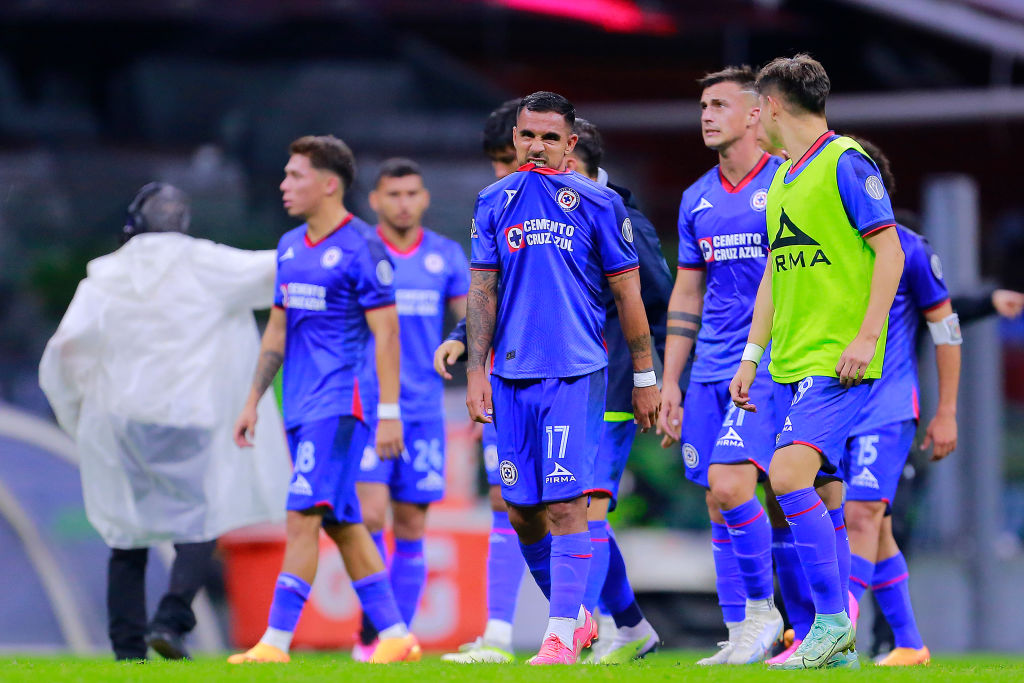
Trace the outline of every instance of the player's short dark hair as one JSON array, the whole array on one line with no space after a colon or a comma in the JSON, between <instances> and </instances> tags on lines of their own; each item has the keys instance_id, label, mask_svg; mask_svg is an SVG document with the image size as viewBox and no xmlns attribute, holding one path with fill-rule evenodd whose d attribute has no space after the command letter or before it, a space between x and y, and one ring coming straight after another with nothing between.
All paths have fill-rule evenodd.
<instances>
[{"instance_id":1,"label":"player's short dark hair","mask_svg":"<svg viewBox=\"0 0 1024 683\"><path fill-rule=\"evenodd\" d=\"M586 175L593 177L597 175L604 153L603 139L598 129L594 124L583 118L576 118L574 128L574 133L579 137L572 153L582 162Z\"/></svg>"},{"instance_id":2,"label":"player's short dark hair","mask_svg":"<svg viewBox=\"0 0 1024 683\"><path fill-rule=\"evenodd\" d=\"M516 114L517 119L520 112L525 109L529 111L542 113L549 112L554 112L561 115L571 130L575 127L575 109L571 102L562 95L548 91L538 91L522 98L518 106Z\"/></svg>"},{"instance_id":3,"label":"player's short dark hair","mask_svg":"<svg viewBox=\"0 0 1024 683\"><path fill-rule=\"evenodd\" d=\"M846 135L859 144L874 162L879 170L885 187L890 199L895 192L896 188L894 175L891 169L891 162L880 148L870 141L860 137L852 135Z\"/></svg>"},{"instance_id":4,"label":"player's short dark hair","mask_svg":"<svg viewBox=\"0 0 1024 683\"><path fill-rule=\"evenodd\" d=\"M758 92L763 93L769 89L775 88L791 103L809 113L824 114L826 100L830 91L830 80L822 64L804 52L790 58L780 57L773 60L759 70L755 84Z\"/></svg>"},{"instance_id":5,"label":"player's short dark hair","mask_svg":"<svg viewBox=\"0 0 1024 683\"><path fill-rule=\"evenodd\" d=\"M381 165L374 183L374 187L379 187L381 181L385 178L399 178L409 176L423 176L420 166L414 161L408 158L396 157L385 160Z\"/></svg>"},{"instance_id":6,"label":"player's short dark hair","mask_svg":"<svg viewBox=\"0 0 1024 683\"><path fill-rule=\"evenodd\" d=\"M708 73L697 81L702 90L722 82L730 82L739 85L742 89L747 90L754 91L757 75L753 69L747 65L741 65L739 66L728 66L719 71Z\"/></svg>"},{"instance_id":7,"label":"player's short dark hair","mask_svg":"<svg viewBox=\"0 0 1024 683\"><path fill-rule=\"evenodd\" d=\"M485 123L482 135L482 144L484 153L489 156L495 153L501 152L514 146L513 130L515 126L521 98L516 98L506 101L490 113Z\"/></svg>"},{"instance_id":8,"label":"player's short dark hair","mask_svg":"<svg viewBox=\"0 0 1024 683\"><path fill-rule=\"evenodd\" d=\"M354 179L356 166L354 155L349 147L340 139L332 135L308 135L297 139L290 144L289 148L290 154L298 154L308 157L313 168L331 172L337 175L343 182L343 190L347 191L351 186Z\"/></svg>"}]
</instances>

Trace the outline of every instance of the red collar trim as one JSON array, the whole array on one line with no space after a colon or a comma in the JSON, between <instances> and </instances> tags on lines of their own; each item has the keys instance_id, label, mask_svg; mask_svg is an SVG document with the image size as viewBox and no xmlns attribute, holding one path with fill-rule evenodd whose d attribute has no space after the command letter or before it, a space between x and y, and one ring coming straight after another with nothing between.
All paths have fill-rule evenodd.
<instances>
[{"instance_id":1,"label":"red collar trim","mask_svg":"<svg viewBox=\"0 0 1024 683\"><path fill-rule=\"evenodd\" d=\"M307 231L304 237L304 242L306 247L315 247L333 235L339 230L350 222L354 216L350 212L338 225L337 227L315 242L310 240L307 226Z\"/></svg>"},{"instance_id":2,"label":"red collar trim","mask_svg":"<svg viewBox=\"0 0 1024 683\"><path fill-rule=\"evenodd\" d=\"M540 167L531 162L523 165L516 170L519 171L530 171L542 174L549 175L565 174L572 173L569 170L559 171L546 167Z\"/></svg>"},{"instance_id":3,"label":"red collar trim","mask_svg":"<svg viewBox=\"0 0 1024 683\"><path fill-rule=\"evenodd\" d=\"M728 180L721 171L721 167L719 165L719 176L724 190L729 193L738 193L758 175L768 162L772 156L765 151L762 156L752 169L734 186Z\"/></svg>"},{"instance_id":4,"label":"red collar trim","mask_svg":"<svg viewBox=\"0 0 1024 683\"><path fill-rule=\"evenodd\" d=\"M409 256L416 252L423 242L425 232L421 225L418 239L411 245L407 249L403 250L392 243L384 236L379 224L376 229L378 235L389 251L401 256Z\"/></svg>"},{"instance_id":5,"label":"red collar trim","mask_svg":"<svg viewBox=\"0 0 1024 683\"><path fill-rule=\"evenodd\" d=\"M815 142L788 171L787 175L793 175L835 134L835 130L828 130L819 137Z\"/></svg>"}]
</instances>

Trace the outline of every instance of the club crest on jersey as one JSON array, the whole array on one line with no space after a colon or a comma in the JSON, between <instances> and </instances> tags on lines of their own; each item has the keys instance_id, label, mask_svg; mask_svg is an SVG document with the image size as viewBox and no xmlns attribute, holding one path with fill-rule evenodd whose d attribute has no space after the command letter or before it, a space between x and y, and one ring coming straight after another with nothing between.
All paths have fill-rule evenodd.
<instances>
[{"instance_id":1,"label":"club crest on jersey","mask_svg":"<svg viewBox=\"0 0 1024 683\"><path fill-rule=\"evenodd\" d=\"M633 241L633 233L632 224L630 218L626 217L623 222L621 226L621 230L623 237L627 242L632 243Z\"/></svg>"},{"instance_id":2,"label":"club crest on jersey","mask_svg":"<svg viewBox=\"0 0 1024 683\"><path fill-rule=\"evenodd\" d=\"M685 466L691 469L697 467L699 460L699 456L695 447L688 443L683 444L683 458Z\"/></svg>"},{"instance_id":3,"label":"club crest on jersey","mask_svg":"<svg viewBox=\"0 0 1024 683\"><path fill-rule=\"evenodd\" d=\"M866 192L872 199L881 200L884 195L884 186L878 176L872 175L865 180L864 188Z\"/></svg>"},{"instance_id":4,"label":"club crest on jersey","mask_svg":"<svg viewBox=\"0 0 1024 683\"><path fill-rule=\"evenodd\" d=\"M760 189L753 193L750 199L750 208L761 213L766 210L767 200L767 189Z\"/></svg>"},{"instance_id":5,"label":"club crest on jersey","mask_svg":"<svg viewBox=\"0 0 1024 683\"><path fill-rule=\"evenodd\" d=\"M438 274L443 271L445 263L443 258L440 254L433 252L426 255L424 259L424 268L429 272L433 274Z\"/></svg>"},{"instance_id":6,"label":"club crest on jersey","mask_svg":"<svg viewBox=\"0 0 1024 683\"><path fill-rule=\"evenodd\" d=\"M711 237L706 237L698 239L698 243L702 253L705 262L714 262L714 250Z\"/></svg>"},{"instance_id":7,"label":"club crest on jersey","mask_svg":"<svg viewBox=\"0 0 1024 683\"><path fill-rule=\"evenodd\" d=\"M321 266L326 269L333 268L340 261L342 253L340 248L336 247L329 247L322 255L320 261Z\"/></svg>"},{"instance_id":8,"label":"club crest on jersey","mask_svg":"<svg viewBox=\"0 0 1024 683\"><path fill-rule=\"evenodd\" d=\"M392 264L387 259L383 259L377 263L375 270L376 277L381 285L388 286L394 282L394 270Z\"/></svg>"},{"instance_id":9,"label":"club crest on jersey","mask_svg":"<svg viewBox=\"0 0 1024 683\"><path fill-rule=\"evenodd\" d=\"M556 195L556 200L563 211L568 212L573 211L579 205L580 199L578 193L574 190L565 186L564 188L560 189Z\"/></svg>"},{"instance_id":10,"label":"club crest on jersey","mask_svg":"<svg viewBox=\"0 0 1024 683\"><path fill-rule=\"evenodd\" d=\"M517 224L506 229L505 234L505 238L510 251L511 252L515 252L521 249L524 245L524 234L522 224Z\"/></svg>"},{"instance_id":11,"label":"club crest on jersey","mask_svg":"<svg viewBox=\"0 0 1024 683\"><path fill-rule=\"evenodd\" d=\"M508 460L504 460L499 463L499 473L503 483L507 486L514 486L518 480L518 472L514 463Z\"/></svg>"}]
</instances>

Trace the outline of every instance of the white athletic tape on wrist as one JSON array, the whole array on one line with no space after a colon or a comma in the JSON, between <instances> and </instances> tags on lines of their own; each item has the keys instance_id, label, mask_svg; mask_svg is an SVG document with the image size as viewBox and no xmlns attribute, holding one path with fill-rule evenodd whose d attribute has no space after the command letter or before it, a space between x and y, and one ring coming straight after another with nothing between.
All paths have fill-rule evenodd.
<instances>
[{"instance_id":1,"label":"white athletic tape on wrist","mask_svg":"<svg viewBox=\"0 0 1024 683\"><path fill-rule=\"evenodd\" d=\"M757 365L759 365L764 352L764 348L757 344L748 342L745 347L740 361L750 361Z\"/></svg>"},{"instance_id":2,"label":"white athletic tape on wrist","mask_svg":"<svg viewBox=\"0 0 1024 683\"><path fill-rule=\"evenodd\" d=\"M927 322L928 328L935 345L961 345L963 341L960 327L959 318L957 313L952 313L941 321L935 322Z\"/></svg>"},{"instance_id":3,"label":"white athletic tape on wrist","mask_svg":"<svg viewBox=\"0 0 1024 683\"><path fill-rule=\"evenodd\" d=\"M634 372L633 383L634 381L634 387L639 388L643 388L657 385L657 378L654 370L644 372Z\"/></svg>"},{"instance_id":4,"label":"white athletic tape on wrist","mask_svg":"<svg viewBox=\"0 0 1024 683\"><path fill-rule=\"evenodd\" d=\"M395 403L379 403L377 407L377 416L378 420L399 420L401 416L400 413L399 404Z\"/></svg>"}]
</instances>

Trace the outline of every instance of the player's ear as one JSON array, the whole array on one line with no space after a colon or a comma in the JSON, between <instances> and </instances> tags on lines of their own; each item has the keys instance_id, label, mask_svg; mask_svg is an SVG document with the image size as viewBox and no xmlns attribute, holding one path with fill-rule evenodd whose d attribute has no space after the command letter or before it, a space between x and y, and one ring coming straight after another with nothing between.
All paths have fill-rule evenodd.
<instances>
[{"instance_id":1,"label":"player's ear","mask_svg":"<svg viewBox=\"0 0 1024 683\"><path fill-rule=\"evenodd\" d=\"M574 149L579 138L577 134L572 134L567 138L567 143L566 154L571 153Z\"/></svg>"},{"instance_id":2,"label":"player's ear","mask_svg":"<svg viewBox=\"0 0 1024 683\"><path fill-rule=\"evenodd\" d=\"M371 208L375 213L379 213L379 196L376 188L369 193L368 198L369 204Z\"/></svg>"},{"instance_id":3,"label":"player's ear","mask_svg":"<svg viewBox=\"0 0 1024 683\"><path fill-rule=\"evenodd\" d=\"M575 157L571 156L567 156L566 161L566 170L571 171L577 171L579 167L579 162Z\"/></svg>"},{"instance_id":4,"label":"player's ear","mask_svg":"<svg viewBox=\"0 0 1024 683\"><path fill-rule=\"evenodd\" d=\"M431 197L430 193L428 189L424 187L422 191L424 199L423 205L424 211L429 208L430 204Z\"/></svg>"}]
</instances>

